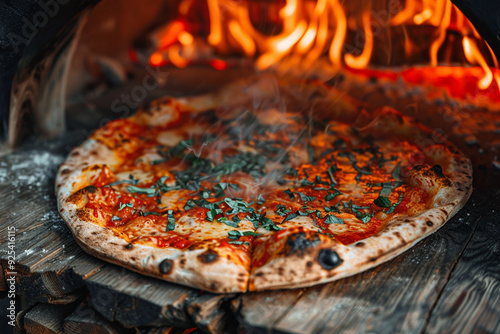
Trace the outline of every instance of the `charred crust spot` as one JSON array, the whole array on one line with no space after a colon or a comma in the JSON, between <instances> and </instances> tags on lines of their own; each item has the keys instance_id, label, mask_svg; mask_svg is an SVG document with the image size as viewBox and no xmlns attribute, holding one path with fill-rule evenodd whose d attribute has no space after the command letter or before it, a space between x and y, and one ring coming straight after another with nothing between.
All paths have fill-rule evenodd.
<instances>
[{"instance_id":1,"label":"charred crust spot","mask_svg":"<svg viewBox=\"0 0 500 334\"><path fill-rule=\"evenodd\" d=\"M283 267L279 267L277 270L277 271L279 275L283 275L284 271L284 268Z\"/></svg>"},{"instance_id":2,"label":"charred crust spot","mask_svg":"<svg viewBox=\"0 0 500 334\"><path fill-rule=\"evenodd\" d=\"M245 281L245 279L241 278L237 278L237 281L241 283L244 283Z\"/></svg>"},{"instance_id":3,"label":"charred crust spot","mask_svg":"<svg viewBox=\"0 0 500 334\"><path fill-rule=\"evenodd\" d=\"M304 252L308 249L318 245L321 242L317 233L310 233L300 232L294 234L290 236L286 242L285 250L285 254L289 255L294 254L300 254L300 256L303 256Z\"/></svg>"},{"instance_id":4,"label":"charred crust spot","mask_svg":"<svg viewBox=\"0 0 500 334\"><path fill-rule=\"evenodd\" d=\"M217 282L212 282L209 284L209 288L212 290L217 290L219 288L220 284Z\"/></svg>"},{"instance_id":5,"label":"charred crust spot","mask_svg":"<svg viewBox=\"0 0 500 334\"><path fill-rule=\"evenodd\" d=\"M422 165L415 165L412 169L412 171L417 172L421 170L424 166Z\"/></svg>"},{"instance_id":6,"label":"charred crust spot","mask_svg":"<svg viewBox=\"0 0 500 334\"><path fill-rule=\"evenodd\" d=\"M426 225L430 227L434 225L433 224L432 222L428 220L427 222L426 220Z\"/></svg>"},{"instance_id":7,"label":"charred crust spot","mask_svg":"<svg viewBox=\"0 0 500 334\"><path fill-rule=\"evenodd\" d=\"M64 208L62 208L58 211L63 212L64 212Z\"/></svg>"},{"instance_id":8,"label":"charred crust spot","mask_svg":"<svg viewBox=\"0 0 500 334\"><path fill-rule=\"evenodd\" d=\"M79 151L75 151L71 153L71 156L76 156L80 155L80 152Z\"/></svg>"},{"instance_id":9,"label":"charred crust spot","mask_svg":"<svg viewBox=\"0 0 500 334\"><path fill-rule=\"evenodd\" d=\"M61 174L67 174L71 172L71 170L67 168L65 168L61 170Z\"/></svg>"},{"instance_id":10,"label":"charred crust spot","mask_svg":"<svg viewBox=\"0 0 500 334\"><path fill-rule=\"evenodd\" d=\"M447 218L448 214L448 213L445 209L441 208L440 210Z\"/></svg>"},{"instance_id":11,"label":"charred crust spot","mask_svg":"<svg viewBox=\"0 0 500 334\"><path fill-rule=\"evenodd\" d=\"M263 272L259 272L254 275L258 277L265 275L264 274Z\"/></svg>"},{"instance_id":12,"label":"charred crust spot","mask_svg":"<svg viewBox=\"0 0 500 334\"><path fill-rule=\"evenodd\" d=\"M90 233L93 235L97 235L98 233L94 231Z\"/></svg>"},{"instance_id":13,"label":"charred crust spot","mask_svg":"<svg viewBox=\"0 0 500 334\"><path fill-rule=\"evenodd\" d=\"M218 253L215 252L211 250L208 250L208 251L198 256L201 262L206 263L210 263L215 262L218 258L219 257Z\"/></svg>"},{"instance_id":14,"label":"charred crust spot","mask_svg":"<svg viewBox=\"0 0 500 334\"><path fill-rule=\"evenodd\" d=\"M410 222L410 220L409 219L405 219L404 222Z\"/></svg>"},{"instance_id":15,"label":"charred crust spot","mask_svg":"<svg viewBox=\"0 0 500 334\"><path fill-rule=\"evenodd\" d=\"M127 249L132 249L133 248L133 244L132 243L128 243L125 247Z\"/></svg>"},{"instance_id":16,"label":"charred crust spot","mask_svg":"<svg viewBox=\"0 0 500 334\"><path fill-rule=\"evenodd\" d=\"M97 191L97 187L96 187L92 185L85 187L84 190L89 193L95 193Z\"/></svg>"},{"instance_id":17,"label":"charred crust spot","mask_svg":"<svg viewBox=\"0 0 500 334\"><path fill-rule=\"evenodd\" d=\"M365 243L363 242L359 242L354 245L357 247L364 247L365 245Z\"/></svg>"},{"instance_id":18,"label":"charred crust spot","mask_svg":"<svg viewBox=\"0 0 500 334\"><path fill-rule=\"evenodd\" d=\"M406 242L405 240L398 231L395 231L393 234L404 244Z\"/></svg>"},{"instance_id":19,"label":"charred crust spot","mask_svg":"<svg viewBox=\"0 0 500 334\"><path fill-rule=\"evenodd\" d=\"M313 262L312 261L308 261L306 264L307 267L310 268L313 266Z\"/></svg>"},{"instance_id":20,"label":"charred crust spot","mask_svg":"<svg viewBox=\"0 0 500 334\"><path fill-rule=\"evenodd\" d=\"M317 259L322 268L326 269L327 270L331 270L337 267L342 264L343 261L335 251L331 249L325 248L327 249L322 249L319 251Z\"/></svg>"},{"instance_id":21,"label":"charred crust spot","mask_svg":"<svg viewBox=\"0 0 500 334\"><path fill-rule=\"evenodd\" d=\"M181 259L180 262L181 265L185 265L186 261L186 259Z\"/></svg>"},{"instance_id":22,"label":"charred crust spot","mask_svg":"<svg viewBox=\"0 0 500 334\"><path fill-rule=\"evenodd\" d=\"M170 274L173 268L173 261L169 259L164 259L159 265L159 269L160 273L165 274Z\"/></svg>"},{"instance_id":23,"label":"charred crust spot","mask_svg":"<svg viewBox=\"0 0 500 334\"><path fill-rule=\"evenodd\" d=\"M370 262L374 262L378 259L375 257L373 257L369 259Z\"/></svg>"},{"instance_id":24,"label":"charred crust spot","mask_svg":"<svg viewBox=\"0 0 500 334\"><path fill-rule=\"evenodd\" d=\"M409 225L415 228L416 226L417 225L413 222Z\"/></svg>"},{"instance_id":25,"label":"charred crust spot","mask_svg":"<svg viewBox=\"0 0 500 334\"><path fill-rule=\"evenodd\" d=\"M432 167L432 168L434 172L435 172L437 176L441 177L445 177L443 173L441 165L437 164Z\"/></svg>"}]
</instances>

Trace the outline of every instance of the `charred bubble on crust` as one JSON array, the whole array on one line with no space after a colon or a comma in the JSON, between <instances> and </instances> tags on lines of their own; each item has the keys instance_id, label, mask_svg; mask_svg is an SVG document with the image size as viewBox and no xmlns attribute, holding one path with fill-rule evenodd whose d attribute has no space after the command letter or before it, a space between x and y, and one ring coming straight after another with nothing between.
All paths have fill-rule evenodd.
<instances>
[{"instance_id":1,"label":"charred bubble on crust","mask_svg":"<svg viewBox=\"0 0 500 334\"><path fill-rule=\"evenodd\" d=\"M164 274L168 274L172 271L173 267L173 261L169 259L164 259L159 265L159 269L160 273Z\"/></svg>"},{"instance_id":2,"label":"charred bubble on crust","mask_svg":"<svg viewBox=\"0 0 500 334\"><path fill-rule=\"evenodd\" d=\"M435 172L437 176L441 177L445 177L445 174L444 176L443 171L441 165L437 164L432 167L432 168L434 172Z\"/></svg>"},{"instance_id":3,"label":"charred bubble on crust","mask_svg":"<svg viewBox=\"0 0 500 334\"><path fill-rule=\"evenodd\" d=\"M426 221L426 225L431 226L433 226L433 223L430 221Z\"/></svg>"},{"instance_id":4,"label":"charred bubble on crust","mask_svg":"<svg viewBox=\"0 0 500 334\"><path fill-rule=\"evenodd\" d=\"M289 237L286 243L285 250L285 255L298 254L303 257L304 252L308 249L313 247L319 244L320 242L319 236L315 233L311 233L307 234L304 232L300 232L294 234Z\"/></svg>"},{"instance_id":5,"label":"charred bubble on crust","mask_svg":"<svg viewBox=\"0 0 500 334\"><path fill-rule=\"evenodd\" d=\"M337 267L342 264L343 261L335 251L331 249L325 248L327 249L322 249L319 251L317 259L322 268L326 269L327 270L331 270Z\"/></svg>"},{"instance_id":6,"label":"charred bubble on crust","mask_svg":"<svg viewBox=\"0 0 500 334\"><path fill-rule=\"evenodd\" d=\"M90 185L86 187L85 186L84 190L89 193L95 193L97 191L97 187L93 186L94 185Z\"/></svg>"},{"instance_id":7,"label":"charred bubble on crust","mask_svg":"<svg viewBox=\"0 0 500 334\"><path fill-rule=\"evenodd\" d=\"M132 243L128 243L125 247L127 249L132 249L133 248L133 244Z\"/></svg>"},{"instance_id":8,"label":"charred bubble on crust","mask_svg":"<svg viewBox=\"0 0 500 334\"><path fill-rule=\"evenodd\" d=\"M219 257L218 253L215 252L211 250L208 250L208 251L202 254L198 257L202 263L210 263L215 262L218 258Z\"/></svg>"}]
</instances>

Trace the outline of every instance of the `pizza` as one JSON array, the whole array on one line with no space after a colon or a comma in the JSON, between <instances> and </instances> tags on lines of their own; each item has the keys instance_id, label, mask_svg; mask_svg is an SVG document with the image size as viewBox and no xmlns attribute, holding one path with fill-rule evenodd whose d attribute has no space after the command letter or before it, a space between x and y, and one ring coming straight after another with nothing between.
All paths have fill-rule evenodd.
<instances>
[{"instance_id":1,"label":"pizza","mask_svg":"<svg viewBox=\"0 0 500 334\"><path fill-rule=\"evenodd\" d=\"M261 76L233 83L214 93L180 98L166 97L147 103L131 117L114 120L97 130L83 143L74 149L59 169L56 184L59 211L82 248L92 255L150 276L217 293L252 291L304 287L331 281L359 273L395 257L438 229L464 206L471 193L472 174L471 163L453 145L441 138L430 138L431 132L411 119L388 107L369 112L362 104L321 83L302 80L280 80L268 75Z\"/></svg>"}]
</instances>

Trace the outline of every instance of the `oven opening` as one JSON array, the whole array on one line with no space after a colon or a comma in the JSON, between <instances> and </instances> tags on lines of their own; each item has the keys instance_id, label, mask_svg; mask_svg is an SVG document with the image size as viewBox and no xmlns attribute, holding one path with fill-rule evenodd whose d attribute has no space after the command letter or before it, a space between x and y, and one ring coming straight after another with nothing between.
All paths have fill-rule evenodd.
<instances>
[{"instance_id":1,"label":"oven opening","mask_svg":"<svg viewBox=\"0 0 500 334\"><path fill-rule=\"evenodd\" d=\"M210 0L152 1L147 6L137 1L104 0L81 15L72 28L64 31L68 35L66 43L44 58L45 67L21 64L13 84L9 125L9 144L14 146L33 133L43 137L54 136L66 130L82 129L90 131L115 118L129 116L142 104L166 95L175 96L194 95L216 90L236 80L265 72L281 77L321 81L365 104L369 112L384 106L391 106L445 135L465 152L477 157L480 164L499 166L496 149L499 144L495 137L499 126L496 111L500 102L500 72L494 50L456 6L449 1L355 1L343 2L335 0L239 1Z\"/></svg>"}]
</instances>

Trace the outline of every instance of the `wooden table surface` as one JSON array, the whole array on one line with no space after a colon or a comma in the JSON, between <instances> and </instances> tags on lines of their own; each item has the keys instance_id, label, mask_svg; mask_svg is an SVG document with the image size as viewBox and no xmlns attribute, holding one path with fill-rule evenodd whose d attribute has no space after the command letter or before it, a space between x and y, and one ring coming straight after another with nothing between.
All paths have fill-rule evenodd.
<instances>
[{"instance_id":1,"label":"wooden table surface","mask_svg":"<svg viewBox=\"0 0 500 334\"><path fill-rule=\"evenodd\" d=\"M476 168L475 189L466 207L438 231L395 259L364 273L334 282L305 289L287 290L242 294L217 295L143 276L92 257L80 249L57 212L53 186L57 168L71 148L86 136L82 133L74 133L46 143L33 142L0 159L0 290L7 291L9 278L7 238L9 226L15 226L16 286L18 312L21 304L29 306L18 317L17 331L29 333L87 333L93 330L100 333L182 333L183 328L196 327L205 332L221 333L225 332L328 333L342 332L359 333L500 333L500 178L498 172L487 168Z\"/></svg>"}]
</instances>

